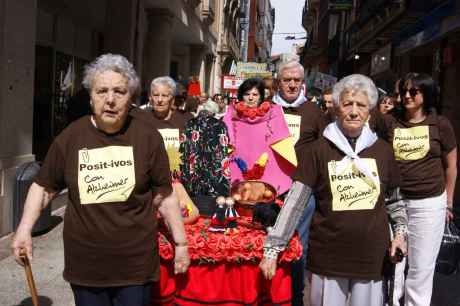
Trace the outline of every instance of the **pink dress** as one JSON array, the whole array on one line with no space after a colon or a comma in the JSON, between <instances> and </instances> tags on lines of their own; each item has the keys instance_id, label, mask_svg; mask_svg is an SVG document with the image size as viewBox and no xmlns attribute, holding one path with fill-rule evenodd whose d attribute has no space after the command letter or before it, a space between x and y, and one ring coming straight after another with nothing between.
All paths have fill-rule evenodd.
<instances>
[{"instance_id":1,"label":"pink dress","mask_svg":"<svg viewBox=\"0 0 460 306\"><path fill-rule=\"evenodd\" d=\"M263 116L254 119L238 117L233 105L229 106L223 120L227 127L229 136L230 144L236 149L232 153L232 157L238 157L244 160L247 164L248 168L252 167L260 156L265 152L268 154L268 161L264 173L261 180L270 184L276 189L279 195L289 190L292 182L290 177L295 169L295 167L273 150L270 146L290 136L287 125L284 118L281 106L272 104L270 111ZM231 184L244 180L242 173L235 161L230 163Z\"/></svg>"}]
</instances>

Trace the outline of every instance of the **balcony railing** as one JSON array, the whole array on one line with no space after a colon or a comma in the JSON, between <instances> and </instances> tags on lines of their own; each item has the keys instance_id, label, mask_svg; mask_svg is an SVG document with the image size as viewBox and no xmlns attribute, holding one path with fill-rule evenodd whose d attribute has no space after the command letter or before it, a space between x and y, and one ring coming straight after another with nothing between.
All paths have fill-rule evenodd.
<instances>
[{"instance_id":1,"label":"balcony railing","mask_svg":"<svg viewBox=\"0 0 460 306\"><path fill-rule=\"evenodd\" d=\"M212 23L214 19L215 7L215 0L203 0L201 5L201 15L204 21L210 24L211 23Z\"/></svg>"}]
</instances>

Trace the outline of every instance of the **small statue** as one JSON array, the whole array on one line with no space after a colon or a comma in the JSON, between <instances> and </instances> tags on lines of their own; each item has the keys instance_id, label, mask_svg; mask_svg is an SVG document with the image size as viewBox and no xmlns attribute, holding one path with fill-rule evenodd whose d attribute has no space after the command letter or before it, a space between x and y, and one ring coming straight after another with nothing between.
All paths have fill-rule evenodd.
<instances>
[{"instance_id":1,"label":"small statue","mask_svg":"<svg viewBox=\"0 0 460 306\"><path fill-rule=\"evenodd\" d=\"M226 233L236 233L238 232L237 227L237 218L239 218L239 215L236 210L234 206L235 203L233 198L232 197L228 197L224 200L227 206L225 213L226 224L227 228Z\"/></svg>"},{"instance_id":2,"label":"small statue","mask_svg":"<svg viewBox=\"0 0 460 306\"><path fill-rule=\"evenodd\" d=\"M211 219L211 223L209 229L209 231L216 232L225 232L227 223L226 214L226 200L223 196L219 196L216 200L217 207Z\"/></svg>"}]
</instances>

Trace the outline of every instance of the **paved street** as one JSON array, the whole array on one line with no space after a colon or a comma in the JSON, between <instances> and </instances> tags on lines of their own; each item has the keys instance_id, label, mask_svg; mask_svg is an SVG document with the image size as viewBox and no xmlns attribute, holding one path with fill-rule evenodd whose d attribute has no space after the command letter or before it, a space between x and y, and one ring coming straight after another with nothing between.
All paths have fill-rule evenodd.
<instances>
[{"instance_id":1,"label":"paved street","mask_svg":"<svg viewBox=\"0 0 460 306\"><path fill-rule=\"evenodd\" d=\"M58 224L52 230L45 234L34 238L34 259L32 263L33 272L39 296L40 306L74 306L73 296L69 286L62 278L63 263L62 222L62 217L63 209L59 209L53 216L53 221ZM5 254L9 254L9 245L11 241L11 235L0 240L0 268L0 306L21 306L32 305L24 271L14 260L12 256L4 258Z\"/></svg>"}]
</instances>

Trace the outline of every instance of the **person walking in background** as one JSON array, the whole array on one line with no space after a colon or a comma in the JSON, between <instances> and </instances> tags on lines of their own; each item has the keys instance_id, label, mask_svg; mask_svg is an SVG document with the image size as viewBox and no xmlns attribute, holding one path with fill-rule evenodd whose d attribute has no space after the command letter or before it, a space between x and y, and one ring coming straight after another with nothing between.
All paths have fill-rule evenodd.
<instances>
[{"instance_id":1,"label":"person walking in background","mask_svg":"<svg viewBox=\"0 0 460 306\"><path fill-rule=\"evenodd\" d=\"M152 282L159 280L160 259L157 246L157 220L156 206L170 228L175 244L175 273L185 273L190 263L184 227L177 199L173 194L167 155L160 134L140 119L141 111L131 107L139 90L139 80L131 63L121 55L104 54L85 67L83 85L90 93L92 115L83 117L70 125L55 139L48 152L42 167L29 190L22 218L13 240L12 247L16 261L21 264L21 252L25 249L27 258L32 259L32 245L31 230L41 212L58 192L68 187L69 199L64 218L64 278L71 284L76 306L149 306Z\"/></svg>"},{"instance_id":2,"label":"person walking in background","mask_svg":"<svg viewBox=\"0 0 460 306\"><path fill-rule=\"evenodd\" d=\"M445 221L449 221L453 218L452 211L453 200L457 171L457 149L456 138L451 124L447 118L438 114L436 109L439 99L439 95L436 83L429 75L421 73L409 73L400 82L401 108L385 118L385 138L392 144L395 156L402 176L401 191L404 197L408 215L408 260L409 270L404 284L404 271L405 261L396 266L394 305L399 305L399 299L404 293L405 297L405 306L429 306L431 300L435 263L442 239Z\"/></svg>"},{"instance_id":3,"label":"person walking in background","mask_svg":"<svg viewBox=\"0 0 460 306\"><path fill-rule=\"evenodd\" d=\"M324 104L326 111L325 109L325 114L327 118L326 120L329 122L333 122L335 119L334 106L332 94L332 88L326 88L322 93L322 100Z\"/></svg>"},{"instance_id":4,"label":"person walking in background","mask_svg":"<svg viewBox=\"0 0 460 306\"><path fill-rule=\"evenodd\" d=\"M143 108L151 111L152 117L158 129L178 129L177 133L182 133L188 120L192 118L192 114L185 112L180 112L173 109L173 107L175 100L176 84L174 80L166 75L161 77L158 77L152 80L150 87L149 103L148 106ZM177 136L179 139L179 134Z\"/></svg>"},{"instance_id":5,"label":"person walking in background","mask_svg":"<svg viewBox=\"0 0 460 306\"><path fill-rule=\"evenodd\" d=\"M189 81L188 83L187 92L188 96L193 97L199 97L201 94L201 85L199 80L197 76L191 76Z\"/></svg>"},{"instance_id":6,"label":"person walking in background","mask_svg":"<svg viewBox=\"0 0 460 306\"><path fill-rule=\"evenodd\" d=\"M378 106L378 110L379 110L381 114L386 114L390 112L394 107L394 100L391 96L385 95L384 95L379 99Z\"/></svg>"}]
</instances>

